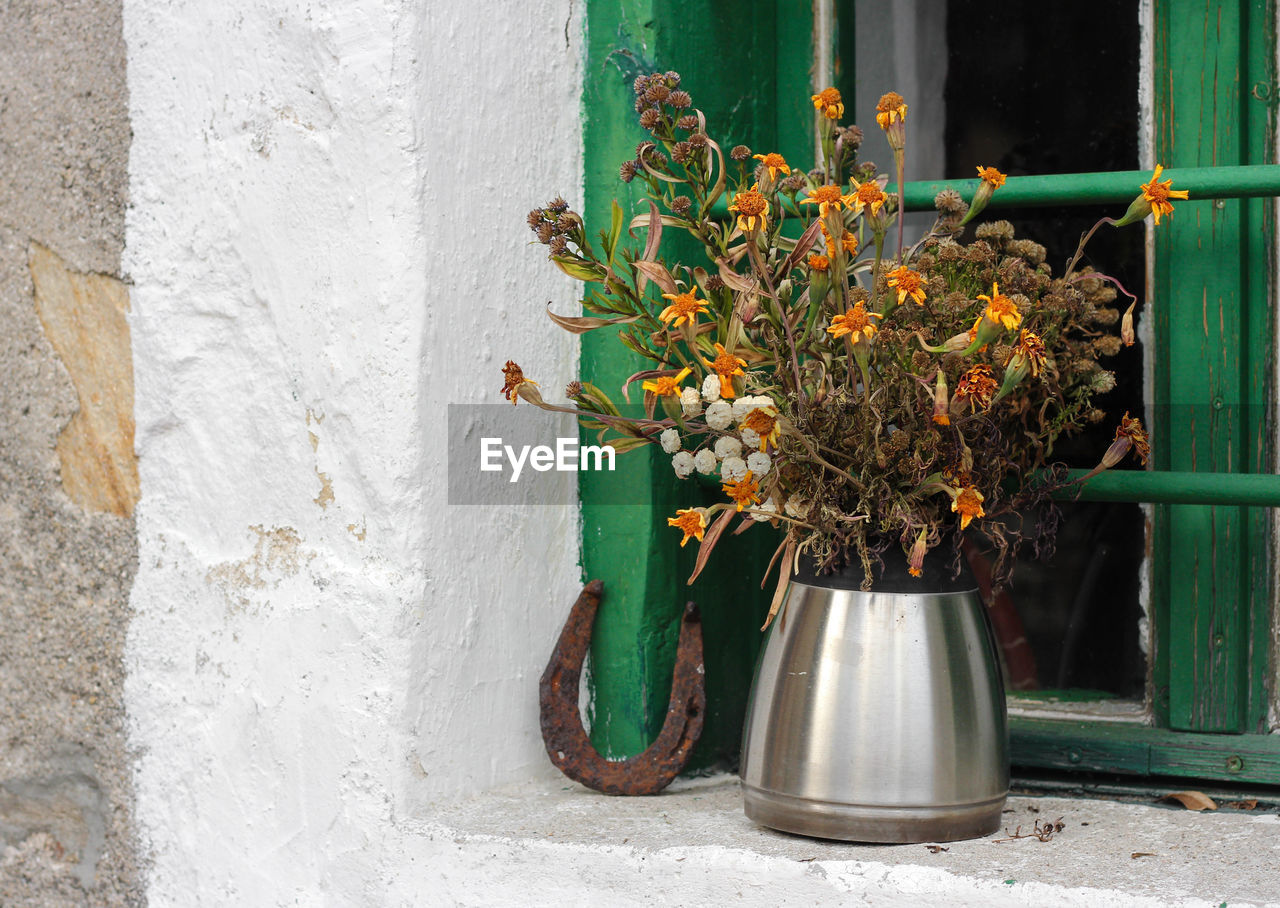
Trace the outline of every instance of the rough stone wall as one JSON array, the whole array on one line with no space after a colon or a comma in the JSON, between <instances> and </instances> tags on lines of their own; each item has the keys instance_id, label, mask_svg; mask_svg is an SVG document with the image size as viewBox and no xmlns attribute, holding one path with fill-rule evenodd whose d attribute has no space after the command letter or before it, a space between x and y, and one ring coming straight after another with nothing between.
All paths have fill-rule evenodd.
<instances>
[{"instance_id":1,"label":"rough stone wall","mask_svg":"<svg viewBox=\"0 0 1280 908\"><path fill-rule=\"evenodd\" d=\"M132 376L127 322L128 293L120 278L130 134L119 0L16 0L0 5L0 721L0 905L123 905L143 902L133 822L133 795L124 729L122 660L137 553L132 507L138 493L133 457Z\"/></svg>"}]
</instances>

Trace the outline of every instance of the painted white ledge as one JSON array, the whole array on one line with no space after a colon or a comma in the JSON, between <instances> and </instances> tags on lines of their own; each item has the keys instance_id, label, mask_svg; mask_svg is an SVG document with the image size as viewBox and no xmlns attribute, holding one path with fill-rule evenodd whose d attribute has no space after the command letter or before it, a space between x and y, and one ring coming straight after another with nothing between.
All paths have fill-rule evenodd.
<instances>
[{"instance_id":1,"label":"painted white ledge","mask_svg":"<svg viewBox=\"0 0 1280 908\"><path fill-rule=\"evenodd\" d=\"M817 841L765 830L744 818L737 778L721 777L679 782L662 795L648 798L610 798L573 785L508 788L442 808L423 832L450 853L433 871L446 877L435 893L455 904L756 906L872 904L878 906L1012 906L1280 905L1280 815L1248 812L1201 813L1100 800L1016 796L1009 802L1008 826L1029 830L1035 821L1061 818L1066 827L1045 843L1032 838L998 843L1002 835L949 845L936 855L923 845L875 846ZM1131 858L1135 851L1155 856Z\"/></svg>"}]
</instances>

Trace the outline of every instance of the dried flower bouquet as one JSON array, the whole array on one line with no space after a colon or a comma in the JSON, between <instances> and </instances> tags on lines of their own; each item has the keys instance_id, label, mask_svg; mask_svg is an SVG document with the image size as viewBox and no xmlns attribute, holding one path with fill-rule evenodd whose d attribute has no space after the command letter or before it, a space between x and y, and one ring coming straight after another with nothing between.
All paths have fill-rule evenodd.
<instances>
[{"instance_id":1,"label":"dried flower bouquet","mask_svg":"<svg viewBox=\"0 0 1280 908\"><path fill-rule=\"evenodd\" d=\"M723 503L679 510L667 523L701 544L694 577L734 518L781 528L779 577L771 618L801 554L827 572L860 561L868 589L886 546L901 545L914 575L945 539L955 562L961 535L975 520L998 550L997 576L1008 576L1011 551L1024 536L1051 543L1052 520L1029 528L1017 514L1065 486L1065 468L1051 460L1057 439L1105 416L1093 401L1116 383L1102 362L1133 342L1133 300L1123 314L1113 305L1124 288L1111 276L1078 267L1086 242L1104 223L1119 227L1172 214L1171 199L1186 198L1156 171L1121 219L1100 219L1057 277L1045 259L1045 248L999 220L977 225L972 240L961 237L1006 178L993 167L978 167L979 187L968 202L950 188L936 196L937 222L921 240L906 248L901 217L907 103L893 91L881 98L875 118L893 153L899 193L887 194L888 176L858 157L864 133L839 123L845 109L835 88L812 96L822 149L819 167L804 173L775 153L756 153L740 145L725 154L673 71L638 77L634 85L640 125L651 135L621 167L621 180L644 184L649 208L628 222L646 240L639 250L621 244L626 215L615 201L611 226L593 247L581 218L560 198L530 213L529 225L561 271L585 283L584 317L550 316L572 333L612 328L624 346L650 362L621 389L627 399L635 382L643 392L644 416L624 416L608 394L585 380L568 385L568 407L547 402L514 362L505 365L503 394L551 410L573 412L619 452L659 445L679 478L700 474L722 482ZM1144 464L1149 448L1140 422L1126 414L1096 471L1113 466L1131 450ZM663 256L662 237L665 230L687 231L705 250L706 260L687 264Z\"/></svg>"}]
</instances>

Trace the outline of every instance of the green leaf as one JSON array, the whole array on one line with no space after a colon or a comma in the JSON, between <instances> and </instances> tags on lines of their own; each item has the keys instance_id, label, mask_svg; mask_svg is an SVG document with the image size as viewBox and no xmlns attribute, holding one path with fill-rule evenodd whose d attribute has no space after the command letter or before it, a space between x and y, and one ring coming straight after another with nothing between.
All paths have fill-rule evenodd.
<instances>
[{"instance_id":1,"label":"green leaf","mask_svg":"<svg viewBox=\"0 0 1280 908\"><path fill-rule=\"evenodd\" d=\"M610 232L604 243L607 264L612 264L616 247L622 231L624 216L623 211L615 198L612 202L612 219Z\"/></svg>"},{"instance_id":2,"label":"green leaf","mask_svg":"<svg viewBox=\"0 0 1280 908\"><path fill-rule=\"evenodd\" d=\"M552 255L551 259L565 274L578 280L589 282L602 280L604 274L595 266L584 263L577 259L569 256L560 256Z\"/></svg>"}]
</instances>

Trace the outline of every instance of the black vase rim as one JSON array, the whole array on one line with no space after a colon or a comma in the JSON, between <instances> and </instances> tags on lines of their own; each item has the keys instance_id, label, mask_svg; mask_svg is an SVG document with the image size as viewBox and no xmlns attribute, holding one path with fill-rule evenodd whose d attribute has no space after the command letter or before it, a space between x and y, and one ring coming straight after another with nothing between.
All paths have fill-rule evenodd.
<instances>
[{"instance_id":1,"label":"black vase rim","mask_svg":"<svg viewBox=\"0 0 1280 908\"><path fill-rule=\"evenodd\" d=\"M921 576L910 575L907 556L895 542L879 553L880 564L872 557L872 569L873 581L869 592L898 593L963 593L978 590L978 585L966 559L962 555L960 561L961 569L959 575L953 576L953 562L941 547L930 553L923 561ZM857 553L851 553L849 562L840 570L823 574L818 573L815 560L802 555L799 561L799 569L792 579L807 586L838 590L861 591L865 573Z\"/></svg>"}]
</instances>

